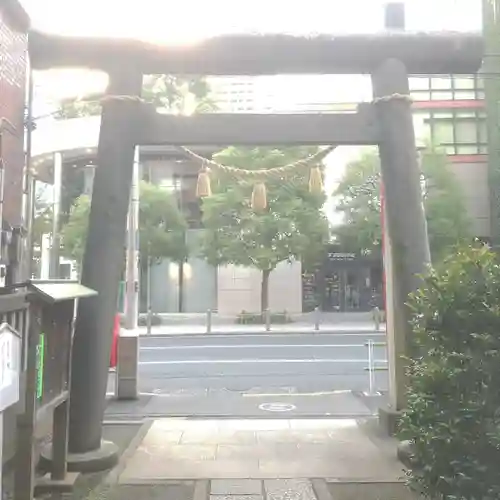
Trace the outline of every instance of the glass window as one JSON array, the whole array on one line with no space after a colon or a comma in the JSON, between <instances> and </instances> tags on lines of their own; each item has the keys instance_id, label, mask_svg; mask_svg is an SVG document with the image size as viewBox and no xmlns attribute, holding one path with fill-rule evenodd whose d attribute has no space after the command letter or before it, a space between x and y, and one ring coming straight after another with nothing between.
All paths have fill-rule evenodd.
<instances>
[{"instance_id":1,"label":"glass window","mask_svg":"<svg viewBox=\"0 0 500 500\"><path fill-rule=\"evenodd\" d=\"M432 100L452 100L453 98L453 94L451 90L447 91L438 91L432 90L431 97Z\"/></svg>"},{"instance_id":2,"label":"glass window","mask_svg":"<svg viewBox=\"0 0 500 500\"><path fill-rule=\"evenodd\" d=\"M461 89L474 89L476 86L475 78L471 75L472 76L454 77L454 88L458 90Z\"/></svg>"},{"instance_id":3,"label":"glass window","mask_svg":"<svg viewBox=\"0 0 500 500\"><path fill-rule=\"evenodd\" d=\"M475 110L461 109L456 109L455 112L455 118L456 120L467 119L472 119L476 120L476 118L477 114Z\"/></svg>"},{"instance_id":4,"label":"glass window","mask_svg":"<svg viewBox=\"0 0 500 500\"><path fill-rule=\"evenodd\" d=\"M436 112L432 113L432 118L436 120L445 119L451 119L455 116L454 115L452 111L438 111L440 112Z\"/></svg>"},{"instance_id":5,"label":"glass window","mask_svg":"<svg viewBox=\"0 0 500 500\"><path fill-rule=\"evenodd\" d=\"M440 89L442 90L451 89L452 85L452 79L449 75L444 77L436 77L431 79L431 85L432 89Z\"/></svg>"},{"instance_id":6,"label":"glass window","mask_svg":"<svg viewBox=\"0 0 500 500\"><path fill-rule=\"evenodd\" d=\"M479 143L483 144L487 144L487 128L486 121L484 120L479 120L477 124L478 128L478 139Z\"/></svg>"},{"instance_id":7,"label":"glass window","mask_svg":"<svg viewBox=\"0 0 500 500\"><path fill-rule=\"evenodd\" d=\"M479 150L478 146L476 145L457 145L456 150L456 154L469 155L473 155L478 154Z\"/></svg>"},{"instance_id":8,"label":"glass window","mask_svg":"<svg viewBox=\"0 0 500 500\"><path fill-rule=\"evenodd\" d=\"M455 146L451 144L447 144L449 145L444 145L442 148L446 154L450 155L454 155L457 154L456 151Z\"/></svg>"},{"instance_id":9,"label":"glass window","mask_svg":"<svg viewBox=\"0 0 500 500\"><path fill-rule=\"evenodd\" d=\"M409 86L411 90L411 91L428 90L430 87L430 79L427 77L412 77L410 78L409 79Z\"/></svg>"},{"instance_id":10,"label":"glass window","mask_svg":"<svg viewBox=\"0 0 500 500\"><path fill-rule=\"evenodd\" d=\"M476 98L476 94L475 90L456 90L454 96L455 100L475 100Z\"/></svg>"},{"instance_id":11,"label":"glass window","mask_svg":"<svg viewBox=\"0 0 500 500\"><path fill-rule=\"evenodd\" d=\"M432 141L438 144L449 144L454 142L453 131L453 123L450 121L435 121L432 126L433 134Z\"/></svg>"},{"instance_id":12,"label":"glass window","mask_svg":"<svg viewBox=\"0 0 500 500\"><path fill-rule=\"evenodd\" d=\"M474 120L460 120L455 123L455 137L456 143L464 143L468 144L473 143L473 144L477 143L477 122Z\"/></svg>"},{"instance_id":13,"label":"glass window","mask_svg":"<svg viewBox=\"0 0 500 500\"><path fill-rule=\"evenodd\" d=\"M431 100L431 95L429 91L419 91L417 92L412 92L411 94L412 98L416 101L427 101Z\"/></svg>"},{"instance_id":14,"label":"glass window","mask_svg":"<svg viewBox=\"0 0 500 500\"><path fill-rule=\"evenodd\" d=\"M427 101L431 100L431 95L429 91L419 91L417 92L411 92L411 94L412 98L416 101Z\"/></svg>"}]
</instances>

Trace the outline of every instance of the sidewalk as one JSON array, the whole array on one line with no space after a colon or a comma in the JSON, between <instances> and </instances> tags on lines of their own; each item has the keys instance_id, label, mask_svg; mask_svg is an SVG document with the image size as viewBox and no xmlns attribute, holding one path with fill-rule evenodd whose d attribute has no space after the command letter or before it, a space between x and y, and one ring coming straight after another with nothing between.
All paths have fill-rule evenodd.
<instances>
[{"instance_id":1,"label":"sidewalk","mask_svg":"<svg viewBox=\"0 0 500 500\"><path fill-rule=\"evenodd\" d=\"M371 333L376 332L373 322L362 322L358 323L348 322L344 323L332 323L320 324L319 331L314 329L314 324L310 323L295 323L275 325L271 325L270 331L266 331L265 325L249 325L229 324L213 325L210 333L207 333L207 329L206 325L181 324L173 325L163 325L153 326L151 330L151 336L176 335L200 335L237 334L266 334L279 333L283 334L298 333L314 333L319 334L324 333L328 334L335 333L350 333L348 332ZM147 335L147 331L146 327L140 327L132 331L140 336ZM385 325L381 325L380 329L380 333L385 332ZM122 331L130 332L122 327Z\"/></svg>"},{"instance_id":2,"label":"sidewalk","mask_svg":"<svg viewBox=\"0 0 500 500\"><path fill-rule=\"evenodd\" d=\"M401 464L395 458L396 440L381 437L375 420L330 419L326 420L196 420L167 418L145 422L122 456L119 465L106 476L98 492L94 492L88 498L109 498L125 500L171 499L176 500L409 500L414 498L406 488Z\"/></svg>"}]
</instances>

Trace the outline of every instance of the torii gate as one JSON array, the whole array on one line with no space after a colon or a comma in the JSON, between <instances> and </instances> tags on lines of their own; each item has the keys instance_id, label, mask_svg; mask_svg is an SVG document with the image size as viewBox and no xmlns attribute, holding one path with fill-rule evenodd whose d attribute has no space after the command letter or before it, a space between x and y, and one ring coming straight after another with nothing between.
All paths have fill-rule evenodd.
<instances>
[{"instance_id":1,"label":"torii gate","mask_svg":"<svg viewBox=\"0 0 500 500\"><path fill-rule=\"evenodd\" d=\"M106 71L110 78L103 109L89 227L82 273L82 284L98 291L99 295L80 304L76 325L71 393L70 440L70 469L87 471L113 465L116 460L116 447L102 441L102 427L113 321L121 267L135 146L148 144L199 145L290 145L294 144L339 145L375 144L379 146L385 195L388 236L385 250L390 380L390 407L384 414L395 414L404 408L405 368L400 356L407 351L407 340L410 330L405 299L419 284L419 275L425 271L430 259L408 85L408 74L470 74L479 70L483 49L482 37L475 34L392 34L298 37L286 35L232 35L213 38L191 47L165 47L127 40L69 38L32 32L29 37L31 61L33 69L84 67ZM205 114L189 117L159 115L140 99L143 75L161 73L199 75L340 74L371 74L374 102L360 106L356 114L265 115Z\"/></svg>"}]
</instances>

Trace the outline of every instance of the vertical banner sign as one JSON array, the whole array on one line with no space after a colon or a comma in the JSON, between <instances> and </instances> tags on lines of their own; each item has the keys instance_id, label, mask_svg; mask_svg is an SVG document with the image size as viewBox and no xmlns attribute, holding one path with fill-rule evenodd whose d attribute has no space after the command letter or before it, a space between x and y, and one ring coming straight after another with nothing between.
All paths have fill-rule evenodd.
<instances>
[{"instance_id":1,"label":"vertical banner sign","mask_svg":"<svg viewBox=\"0 0 500 500\"><path fill-rule=\"evenodd\" d=\"M43 394L43 386L44 364L45 342L45 337L42 332L39 337L39 343L37 347L37 374L36 395L37 399L41 399Z\"/></svg>"}]
</instances>

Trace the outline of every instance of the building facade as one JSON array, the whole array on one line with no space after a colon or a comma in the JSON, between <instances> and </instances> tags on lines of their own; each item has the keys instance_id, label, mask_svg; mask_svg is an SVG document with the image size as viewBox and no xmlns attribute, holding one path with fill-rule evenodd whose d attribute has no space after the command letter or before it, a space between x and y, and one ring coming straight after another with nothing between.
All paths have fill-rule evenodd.
<instances>
[{"instance_id":1,"label":"building facade","mask_svg":"<svg viewBox=\"0 0 500 500\"><path fill-rule=\"evenodd\" d=\"M486 119L484 105L484 92L481 79L474 75L444 75L439 77L411 77L410 82L417 139L429 141L445 150L449 159L449 166L460 181L474 236L488 241L490 234L490 214L488 182ZM279 112L354 112L359 100L369 101L371 96L370 80L363 76L313 75L294 76L279 75L262 77L219 77L211 79L212 96L221 112ZM203 312L209 309L218 310L223 314L236 314L244 310L251 312L259 310L260 301L260 273L255 270L226 266L214 269L194 254L183 266L167 260L154 266L151 274L152 308L156 313L179 312ZM34 133L34 166L46 180L50 179L51 154L55 151L63 151L64 162L70 169L72 165L85 166L85 190L90 194L98 134L99 118L93 117L52 123L47 131L43 126ZM194 244L202 228L200 205L195 195L198 166L165 147L141 147L141 160L144 176L167 190L173 191L190 225L185 237ZM299 263L282 265L273 272L270 281L270 300L272 309L299 312L303 307L304 286ZM350 271L329 274L342 277L335 286L323 283L324 291L340 286L343 291L338 297L337 305L326 303L323 294L317 305L338 310L356 309L356 304L367 306L367 300L354 301L349 298L354 295L367 296L366 279L350 278ZM140 308L145 309L145 280L143 276ZM49 170L43 168L44 161L49 163ZM360 291L353 290L359 281Z\"/></svg>"}]
</instances>

